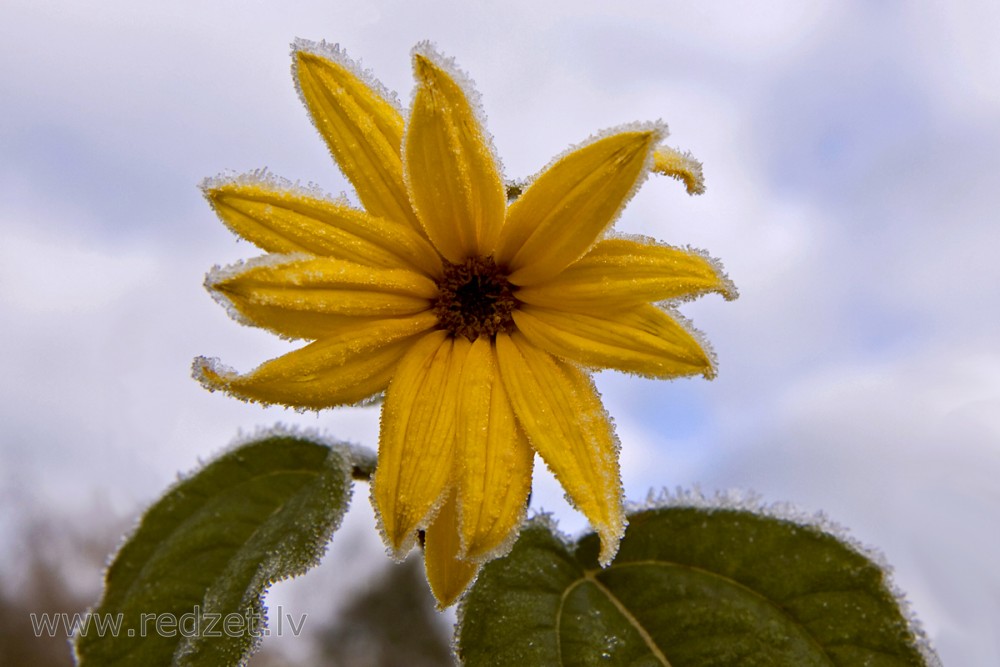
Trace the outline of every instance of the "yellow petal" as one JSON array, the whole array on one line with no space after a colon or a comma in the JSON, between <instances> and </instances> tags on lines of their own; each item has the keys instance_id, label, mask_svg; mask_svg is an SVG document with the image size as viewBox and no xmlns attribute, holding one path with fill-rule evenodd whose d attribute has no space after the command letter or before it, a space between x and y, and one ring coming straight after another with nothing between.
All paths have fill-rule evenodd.
<instances>
[{"instance_id":1,"label":"yellow petal","mask_svg":"<svg viewBox=\"0 0 1000 667\"><path fill-rule=\"evenodd\" d=\"M316 409L357 403L385 389L399 361L420 334L436 324L436 319L430 312L411 317L371 322L340 330L334 335L265 363L250 373L242 376L222 366L214 359L199 358L195 360L194 375L209 391L222 390L246 401Z\"/></svg>"},{"instance_id":2,"label":"yellow petal","mask_svg":"<svg viewBox=\"0 0 1000 667\"><path fill-rule=\"evenodd\" d=\"M591 379L575 368L550 356L530 343L519 333L497 335L496 346L500 374L519 423L526 433L530 443L550 468L576 507L586 516L601 538L600 562L606 566L617 551L626 523L622 502L622 494L618 461L618 443Z\"/></svg>"},{"instance_id":3,"label":"yellow petal","mask_svg":"<svg viewBox=\"0 0 1000 667\"><path fill-rule=\"evenodd\" d=\"M454 490L431 524L426 530L424 552L426 575L432 592L438 603L439 611L455 603L478 573L479 564L460 557L460 542L458 530L458 515Z\"/></svg>"},{"instance_id":4,"label":"yellow petal","mask_svg":"<svg viewBox=\"0 0 1000 667\"><path fill-rule=\"evenodd\" d=\"M270 255L258 262L215 270L206 278L206 285L218 299L233 310L237 318L249 324L266 327L281 334L294 337L313 334L318 338L344 324L344 317L383 318L410 315L429 310L432 300L437 294L437 288L429 278L409 270L375 268L336 259L303 256L299 259Z\"/></svg>"},{"instance_id":5,"label":"yellow petal","mask_svg":"<svg viewBox=\"0 0 1000 667\"><path fill-rule=\"evenodd\" d=\"M547 168L510 207L495 256L497 263L509 267L511 282L518 285L534 285L557 274L587 251L603 231L611 224L646 173L652 149L660 137L660 131L652 129L645 131L625 131L595 140L569 153Z\"/></svg>"},{"instance_id":6,"label":"yellow petal","mask_svg":"<svg viewBox=\"0 0 1000 667\"><path fill-rule=\"evenodd\" d=\"M488 337L480 337L472 345L462 373L458 419L458 436L456 461L459 495L460 534L463 547L461 553L467 559L483 561L493 558L511 546L518 527L523 520L531 484L533 453L521 429L516 422L513 411L497 370L496 353Z\"/></svg>"},{"instance_id":7,"label":"yellow petal","mask_svg":"<svg viewBox=\"0 0 1000 667\"><path fill-rule=\"evenodd\" d=\"M387 99L385 94L364 81L357 67L341 51L305 42L296 43L293 69L301 95L314 123L341 169L354 186L360 200L371 214L419 227L411 209L403 180L400 148L404 124L401 114Z\"/></svg>"},{"instance_id":8,"label":"yellow petal","mask_svg":"<svg viewBox=\"0 0 1000 667\"><path fill-rule=\"evenodd\" d=\"M519 289L516 297L523 302L552 308L595 311L626 308L641 303L691 298L710 292L717 292L732 300L737 294L735 287L725 275L719 263L698 252L654 243L621 238L602 240L586 255L550 281Z\"/></svg>"},{"instance_id":9,"label":"yellow petal","mask_svg":"<svg viewBox=\"0 0 1000 667\"><path fill-rule=\"evenodd\" d=\"M443 331L438 330L425 335L401 360L387 392L382 414L377 469L374 477L372 491L382 530L388 546L400 557L411 548L417 529L426 527L428 518L439 505L453 480L453 461L459 380L463 363L471 344L465 338L451 338Z\"/></svg>"},{"instance_id":10,"label":"yellow petal","mask_svg":"<svg viewBox=\"0 0 1000 667\"><path fill-rule=\"evenodd\" d=\"M687 152L682 153L670 147L662 146L654 154L653 171L680 180L685 184L688 194L703 194L705 189L702 165Z\"/></svg>"},{"instance_id":11,"label":"yellow petal","mask_svg":"<svg viewBox=\"0 0 1000 667\"><path fill-rule=\"evenodd\" d=\"M375 267L416 269L434 277L440 276L442 267L438 255L426 240L408 225L376 217L348 206L344 203L317 198L297 190L294 185L264 175L254 174L231 180L217 179L206 183L205 194L218 215L231 230L268 252L285 254L302 252L347 260Z\"/></svg>"},{"instance_id":12,"label":"yellow petal","mask_svg":"<svg viewBox=\"0 0 1000 667\"><path fill-rule=\"evenodd\" d=\"M405 172L413 205L428 236L445 258L453 263L460 263L470 256L485 256L491 253L503 221L506 204L505 190L488 140L463 90L434 54L427 52L414 52L414 70L418 85L405 138Z\"/></svg>"},{"instance_id":13,"label":"yellow petal","mask_svg":"<svg viewBox=\"0 0 1000 667\"><path fill-rule=\"evenodd\" d=\"M653 305L645 304L628 310L601 314L587 314L527 306L512 313L517 327L531 343L559 357L595 368L610 368L660 379L697 374L713 377L714 373L711 357L703 348L696 337L667 313Z\"/></svg>"}]
</instances>

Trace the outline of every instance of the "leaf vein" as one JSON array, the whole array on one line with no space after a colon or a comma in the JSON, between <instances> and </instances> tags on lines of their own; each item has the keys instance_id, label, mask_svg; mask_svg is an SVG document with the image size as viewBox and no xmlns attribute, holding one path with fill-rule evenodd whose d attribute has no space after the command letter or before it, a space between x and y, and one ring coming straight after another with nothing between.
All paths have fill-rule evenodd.
<instances>
[{"instance_id":1,"label":"leaf vein","mask_svg":"<svg viewBox=\"0 0 1000 667\"><path fill-rule=\"evenodd\" d=\"M612 591L602 584L594 575L594 571L584 571L585 580L593 584L599 591L603 593L619 612L637 632L643 640L649 650L661 663L665 667L671 667L670 663L662 651L645 628L619 598L614 595Z\"/></svg>"},{"instance_id":2,"label":"leaf vein","mask_svg":"<svg viewBox=\"0 0 1000 667\"><path fill-rule=\"evenodd\" d=\"M798 618L793 615L790 610L778 602L734 579L712 571L688 564L654 560L643 560L618 563L614 563L606 569L622 568L632 566L655 566L667 568L683 568L698 572L706 576L723 581L744 591L748 594L757 598L776 609L782 615L801 630L803 636L814 645L831 666L836 664L826 647L820 643ZM587 570L584 575L592 579L594 574L601 570Z\"/></svg>"}]
</instances>

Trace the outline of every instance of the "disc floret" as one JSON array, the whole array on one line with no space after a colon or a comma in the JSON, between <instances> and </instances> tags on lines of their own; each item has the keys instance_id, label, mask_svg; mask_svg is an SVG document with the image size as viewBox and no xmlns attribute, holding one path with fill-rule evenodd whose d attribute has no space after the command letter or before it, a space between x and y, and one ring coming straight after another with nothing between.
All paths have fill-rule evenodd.
<instances>
[{"instance_id":1,"label":"disc floret","mask_svg":"<svg viewBox=\"0 0 1000 667\"><path fill-rule=\"evenodd\" d=\"M439 320L439 327L450 332L453 336L464 336L471 342L482 336L493 337L499 333L508 333L514 329L513 311L518 307L514 287L507 279L505 272L495 262L492 257L470 257L463 264L446 264L443 276L438 282L439 294L433 306Z\"/></svg>"}]
</instances>

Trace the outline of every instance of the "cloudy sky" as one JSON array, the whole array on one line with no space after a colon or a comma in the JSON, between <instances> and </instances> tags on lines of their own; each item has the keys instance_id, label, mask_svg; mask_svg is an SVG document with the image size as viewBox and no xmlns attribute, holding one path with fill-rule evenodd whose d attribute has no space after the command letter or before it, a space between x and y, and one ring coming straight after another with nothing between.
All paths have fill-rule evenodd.
<instances>
[{"instance_id":1,"label":"cloudy sky","mask_svg":"<svg viewBox=\"0 0 1000 667\"><path fill-rule=\"evenodd\" d=\"M721 363L717 380L663 383L610 374L597 377L622 439L625 491L635 501L660 488L747 489L830 517L885 554L946 665L1000 665L1000 570L1000 348L1000 231L1000 6L989 0L948 2L770 0L751 10L744 3L592 2L421 3L380 1L160 3L5 0L0 11L0 351L0 540L7 539L24 511L68 512L94 503L130 518L175 478L229 443L237 433L283 421L375 447L378 414L360 409L308 414L250 406L204 390L188 376L191 359L204 353L244 371L290 348L287 343L231 322L200 286L206 269L256 254L217 223L196 186L206 176L264 168L337 194L348 189L308 120L292 86L288 43L295 37L338 42L407 102L411 88L409 49L428 38L474 77L508 178L529 176L556 154L595 131L637 120L664 119L672 129L671 144L694 153L705 164L708 192L693 199L670 179L649 180L619 222L618 229L705 249L722 260L742 294L736 303L709 296L682 309L712 341ZM329 559L345 562L379 550L363 488ZM555 512L569 532L585 527L549 476L538 474L533 505Z\"/></svg>"}]
</instances>

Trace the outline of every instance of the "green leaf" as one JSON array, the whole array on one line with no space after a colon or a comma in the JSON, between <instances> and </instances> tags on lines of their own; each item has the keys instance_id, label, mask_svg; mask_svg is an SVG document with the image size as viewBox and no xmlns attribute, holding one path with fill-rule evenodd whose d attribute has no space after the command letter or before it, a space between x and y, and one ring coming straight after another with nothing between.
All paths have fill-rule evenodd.
<instances>
[{"instance_id":1,"label":"green leaf","mask_svg":"<svg viewBox=\"0 0 1000 667\"><path fill-rule=\"evenodd\" d=\"M184 665L214 667L244 663L266 630L263 594L271 583L302 573L317 562L347 508L351 490L352 452L341 446L332 447L298 435L278 433L231 450L176 486L146 512L135 532L121 548L107 572L104 598L89 616L89 625L74 640L79 664L85 667ZM99 626L117 618L121 624L117 629Z\"/></svg>"},{"instance_id":2,"label":"green leaf","mask_svg":"<svg viewBox=\"0 0 1000 667\"><path fill-rule=\"evenodd\" d=\"M599 540L591 533L574 545L557 535L543 519L529 522L508 557L487 564L461 606L458 652L465 665L607 665L693 667L778 667L845 666L895 667L939 664L917 630L911 627L886 581L884 570L857 549L817 527L741 509L693 507L663 507L633 514L616 560L606 569L598 565Z\"/></svg>"}]
</instances>

